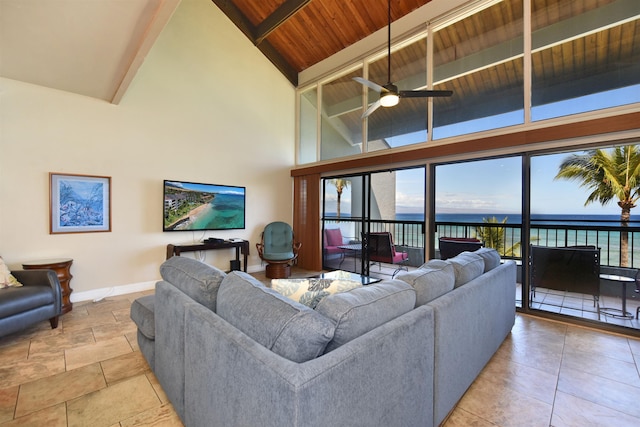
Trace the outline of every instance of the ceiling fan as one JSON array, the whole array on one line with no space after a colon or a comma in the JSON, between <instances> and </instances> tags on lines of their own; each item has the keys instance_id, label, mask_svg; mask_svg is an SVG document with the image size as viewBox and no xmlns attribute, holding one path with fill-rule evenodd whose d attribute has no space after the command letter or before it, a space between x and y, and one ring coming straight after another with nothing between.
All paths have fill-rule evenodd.
<instances>
[{"instance_id":1,"label":"ceiling fan","mask_svg":"<svg viewBox=\"0 0 640 427\"><path fill-rule=\"evenodd\" d=\"M391 107L398 104L400 98L415 98L438 97L446 97L450 96L454 93L449 90L421 90L399 91L396 85L391 82L391 0L388 0L388 36L387 69L388 73L387 83L382 86L378 84L360 77L353 77L354 80L380 93L379 99L374 103L363 113L362 118L368 117L372 113L381 106L386 107Z\"/></svg>"}]
</instances>

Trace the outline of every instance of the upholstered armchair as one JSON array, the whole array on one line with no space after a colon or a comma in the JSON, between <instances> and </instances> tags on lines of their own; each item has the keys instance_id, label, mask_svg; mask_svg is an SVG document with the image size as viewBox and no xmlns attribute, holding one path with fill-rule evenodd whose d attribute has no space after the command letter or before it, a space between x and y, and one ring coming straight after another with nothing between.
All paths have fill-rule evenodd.
<instances>
[{"instance_id":1,"label":"upholstered armchair","mask_svg":"<svg viewBox=\"0 0 640 427\"><path fill-rule=\"evenodd\" d=\"M50 321L51 328L56 328L58 324L58 319L62 312L62 301L60 284L56 274L53 270L36 269L32 270L17 270L10 273L24 286L0 289L0 337L8 335L26 328L36 323L46 320Z\"/></svg>"},{"instance_id":2,"label":"upholstered armchair","mask_svg":"<svg viewBox=\"0 0 640 427\"><path fill-rule=\"evenodd\" d=\"M267 278L288 278L290 274L290 266L297 258L301 246L301 242L295 242L294 233L290 225L284 222L272 222L266 226L262 234L261 243L256 244L259 256L267 264L265 273Z\"/></svg>"}]
</instances>

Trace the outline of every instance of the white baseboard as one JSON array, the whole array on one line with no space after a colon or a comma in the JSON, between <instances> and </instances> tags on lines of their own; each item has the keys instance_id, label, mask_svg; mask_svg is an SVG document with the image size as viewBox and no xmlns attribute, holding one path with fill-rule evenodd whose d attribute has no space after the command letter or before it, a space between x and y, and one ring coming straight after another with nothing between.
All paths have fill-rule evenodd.
<instances>
[{"instance_id":1,"label":"white baseboard","mask_svg":"<svg viewBox=\"0 0 640 427\"><path fill-rule=\"evenodd\" d=\"M160 279L154 280L156 281L143 282L125 285L121 285L108 288L103 288L79 292L74 291L70 297L71 303L92 300L96 302L110 296L122 295L149 290L155 289L155 285ZM248 268L248 273L264 272L264 267L259 265L250 265Z\"/></svg>"},{"instance_id":2,"label":"white baseboard","mask_svg":"<svg viewBox=\"0 0 640 427\"><path fill-rule=\"evenodd\" d=\"M103 288L80 292L73 292L70 297L71 303L76 302L93 300L95 302L99 301L107 297L112 296L128 294L138 292L155 289L155 285L158 280L153 281L117 286L107 288Z\"/></svg>"}]
</instances>

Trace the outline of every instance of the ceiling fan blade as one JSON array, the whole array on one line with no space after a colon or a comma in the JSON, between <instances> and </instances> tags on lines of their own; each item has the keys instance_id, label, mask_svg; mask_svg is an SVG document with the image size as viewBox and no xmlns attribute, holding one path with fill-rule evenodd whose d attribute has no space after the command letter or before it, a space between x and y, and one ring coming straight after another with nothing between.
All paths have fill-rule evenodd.
<instances>
[{"instance_id":1,"label":"ceiling fan blade","mask_svg":"<svg viewBox=\"0 0 640 427\"><path fill-rule=\"evenodd\" d=\"M399 91L398 95L401 98L412 98L433 97L447 97L452 96L453 92L450 90L416 90L412 91Z\"/></svg>"},{"instance_id":2,"label":"ceiling fan blade","mask_svg":"<svg viewBox=\"0 0 640 427\"><path fill-rule=\"evenodd\" d=\"M384 89L382 86L370 81L360 77L355 77L352 79L362 84L379 93L383 91Z\"/></svg>"},{"instance_id":3,"label":"ceiling fan blade","mask_svg":"<svg viewBox=\"0 0 640 427\"><path fill-rule=\"evenodd\" d=\"M377 109L381 106L381 102L382 101L378 100L374 103L366 110L361 117L363 119L367 117L371 114Z\"/></svg>"}]
</instances>

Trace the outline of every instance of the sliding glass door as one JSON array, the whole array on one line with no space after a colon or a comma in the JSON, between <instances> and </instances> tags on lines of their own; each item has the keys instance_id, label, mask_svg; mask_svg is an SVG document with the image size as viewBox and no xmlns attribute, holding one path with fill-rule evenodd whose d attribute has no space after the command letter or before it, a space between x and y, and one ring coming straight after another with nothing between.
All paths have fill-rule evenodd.
<instances>
[{"instance_id":1,"label":"sliding glass door","mask_svg":"<svg viewBox=\"0 0 640 427\"><path fill-rule=\"evenodd\" d=\"M419 266L424 262L425 180L425 167L416 167L323 178L323 210L322 214L323 244L323 268L330 270L344 270L366 275L385 277L390 276L401 267ZM387 253L382 257L374 255L374 263L371 259L372 249L369 244L369 233L382 234L391 244L391 257L387 259Z\"/></svg>"}]
</instances>

